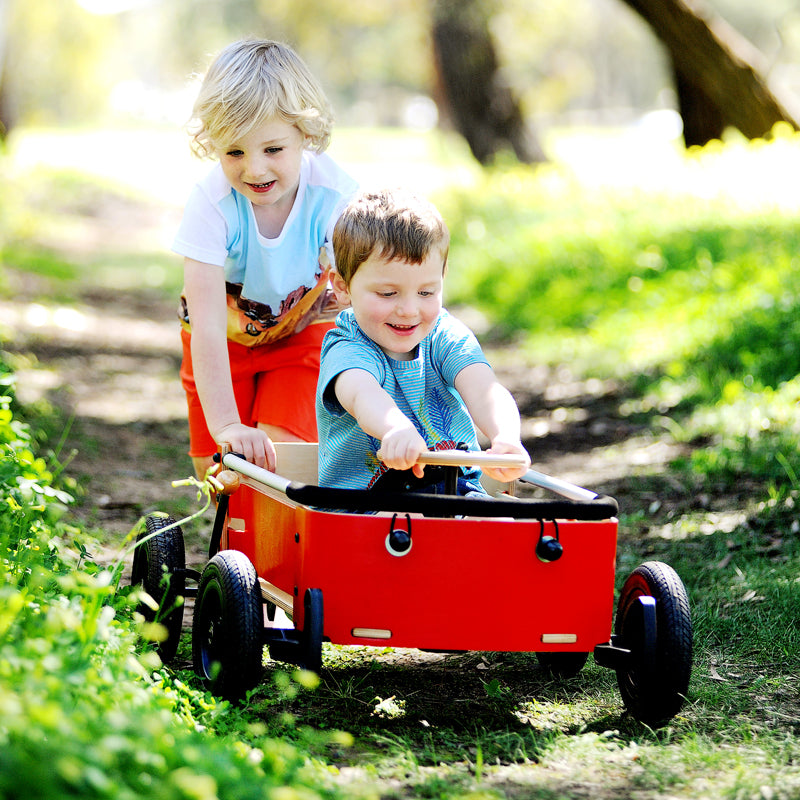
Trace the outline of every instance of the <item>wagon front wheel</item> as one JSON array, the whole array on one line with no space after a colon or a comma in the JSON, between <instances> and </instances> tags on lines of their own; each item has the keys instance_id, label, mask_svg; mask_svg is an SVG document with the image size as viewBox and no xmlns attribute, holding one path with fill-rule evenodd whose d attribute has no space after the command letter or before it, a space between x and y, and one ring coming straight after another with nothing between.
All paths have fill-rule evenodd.
<instances>
[{"instance_id":1,"label":"wagon front wheel","mask_svg":"<svg viewBox=\"0 0 800 800\"><path fill-rule=\"evenodd\" d=\"M131 578L131 586L140 585L158 606L157 610L144 603L140 603L137 610L150 622L158 622L166 628L166 638L157 644L157 650L163 662L167 663L175 657L181 636L184 608L183 595L185 591L185 550L182 530L171 517L165 514L153 513L146 517L146 528L137 538L137 545L134 551Z\"/></svg>"},{"instance_id":2,"label":"wagon front wheel","mask_svg":"<svg viewBox=\"0 0 800 800\"><path fill-rule=\"evenodd\" d=\"M249 559L239 551L226 550L218 553L209 561L202 573L195 606L192 633L193 668L207 689L226 699L237 700L259 683L261 677L264 635L261 591L255 569Z\"/></svg>"},{"instance_id":3,"label":"wagon front wheel","mask_svg":"<svg viewBox=\"0 0 800 800\"><path fill-rule=\"evenodd\" d=\"M624 705L636 719L654 728L663 725L676 715L684 703L690 679L692 662L692 623L688 598L684 585L675 571L663 562L651 561L638 566L625 582L619 599L615 623L616 644L631 651L631 659L625 666L617 669L617 680Z\"/></svg>"}]
</instances>

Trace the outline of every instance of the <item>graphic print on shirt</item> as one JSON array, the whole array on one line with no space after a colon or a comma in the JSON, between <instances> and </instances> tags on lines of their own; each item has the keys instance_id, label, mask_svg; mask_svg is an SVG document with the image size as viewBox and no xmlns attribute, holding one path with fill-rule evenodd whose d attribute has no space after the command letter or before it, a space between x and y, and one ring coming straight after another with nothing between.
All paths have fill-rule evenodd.
<instances>
[{"instance_id":1,"label":"graphic print on shirt","mask_svg":"<svg viewBox=\"0 0 800 800\"><path fill-rule=\"evenodd\" d=\"M269 305L253 301L241 296L242 285L226 283L228 314L227 339L249 346L268 344L301 331L312 321L331 321L339 310L335 297L329 288L330 266L317 273L314 287L300 286L283 299L276 313Z\"/></svg>"},{"instance_id":2,"label":"graphic print on shirt","mask_svg":"<svg viewBox=\"0 0 800 800\"><path fill-rule=\"evenodd\" d=\"M429 398L420 398L416 412L416 416L419 423L424 429L423 437L428 442L435 441L441 437L443 433L448 433L452 431L453 416L451 411L438 390L434 389Z\"/></svg>"},{"instance_id":3,"label":"graphic print on shirt","mask_svg":"<svg viewBox=\"0 0 800 800\"><path fill-rule=\"evenodd\" d=\"M329 285L331 266L324 247L320 251L314 287L300 286L281 301L277 313L267 304L251 300L241 295L242 284L226 282L227 321L227 339L247 346L254 346L272 343L301 331L312 322L329 322L335 318L340 308ZM187 330L191 330L186 299L182 295L179 313L183 327Z\"/></svg>"}]
</instances>

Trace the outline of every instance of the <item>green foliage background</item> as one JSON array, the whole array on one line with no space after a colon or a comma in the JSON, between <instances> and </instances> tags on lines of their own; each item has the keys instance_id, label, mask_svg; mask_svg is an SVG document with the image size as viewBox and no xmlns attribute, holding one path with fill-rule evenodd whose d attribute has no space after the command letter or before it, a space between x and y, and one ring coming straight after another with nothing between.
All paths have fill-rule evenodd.
<instances>
[{"instance_id":1,"label":"green foliage background","mask_svg":"<svg viewBox=\"0 0 800 800\"><path fill-rule=\"evenodd\" d=\"M415 671L332 649L326 652L324 683L313 693L301 692L281 668L238 709L196 690L193 675L160 667L149 649L154 631L141 626L131 594L117 588L118 572L96 563L97 542L67 521L73 483L49 451L58 449L45 408L24 410L38 425L27 426L13 398L13 376L4 365L0 409L0 784L1 798L125 797L353 797L356 789L335 789L333 762L367 762L367 780L388 776L414 797L497 797L480 778L504 767L530 768L540 781L538 797L559 797L577 784L652 797L794 798L800 790L798 731L800 503L798 269L800 199L786 176L800 161L800 137L778 130L772 143L731 142L688 154L659 150L647 158L648 171L617 170L612 184L559 163L535 171L501 165L465 185L442 186L435 194L454 235L446 288L450 307L483 316L483 339L496 358L565 372L572 379L610 386L618 415L643 425L648 436L688 445L666 475L639 471L622 518L618 570L621 579L640 561L656 557L675 566L690 592L695 626L695 667L688 705L666 730L649 732L622 715L612 674L590 665L574 683L548 684L525 656L486 661L492 676L469 667L454 672L446 690L456 697L471 676L470 713L444 717L438 695L424 709L430 728L406 710L426 694ZM146 288L173 298L180 285L165 254L121 252L85 261L50 249L48 232L111 202L137 202L114 185L78 173L44 169L36 173L4 173L0 204L3 268L0 298L8 299L19 275L35 275L41 295L28 300L75 302L76 286L140 287L143 267L160 277ZM340 737L332 758L328 732L336 727L354 733L354 751ZM681 498L668 512L649 499L669 490ZM722 500L715 511L693 501L706 493ZM582 145L601 172L603 150ZM396 152L409 145L395 130L388 139ZM370 131L368 145L380 153L380 140ZM557 782L560 769L572 783Z\"/></svg>"},{"instance_id":2,"label":"green foliage background","mask_svg":"<svg viewBox=\"0 0 800 800\"><path fill-rule=\"evenodd\" d=\"M487 339L512 343L534 363L566 364L574 375L621 381L621 416L645 415L680 441L707 439L709 444L691 457L699 481L721 480L733 484L741 474L786 485L800 470L796 445L800 434L800 231L796 201L783 206L770 191L770 172L784 156L787 169L797 156L798 137L780 129L773 145L734 143L691 153L676 163L676 178L656 189L633 186L590 188L558 165L532 173L513 167L489 174L477 191L451 192L441 202L454 231L447 290L449 304L476 307L488 319ZM692 186L692 173L737 175L743 178L734 195L709 193L709 184ZM744 178L763 167L761 186Z\"/></svg>"}]
</instances>

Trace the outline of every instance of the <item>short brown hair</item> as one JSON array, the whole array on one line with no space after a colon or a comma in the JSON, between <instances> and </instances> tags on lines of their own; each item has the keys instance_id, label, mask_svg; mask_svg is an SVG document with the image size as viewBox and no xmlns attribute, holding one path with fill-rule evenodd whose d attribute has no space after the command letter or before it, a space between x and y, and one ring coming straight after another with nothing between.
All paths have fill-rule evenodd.
<instances>
[{"instance_id":1,"label":"short brown hair","mask_svg":"<svg viewBox=\"0 0 800 800\"><path fill-rule=\"evenodd\" d=\"M446 266L450 240L449 231L441 215L433 204L412 192L400 189L383 189L362 192L348 205L335 225L332 240L336 270L348 286L358 267L375 252L388 260L400 259L418 265L435 249L442 254L443 272Z\"/></svg>"}]
</instances>

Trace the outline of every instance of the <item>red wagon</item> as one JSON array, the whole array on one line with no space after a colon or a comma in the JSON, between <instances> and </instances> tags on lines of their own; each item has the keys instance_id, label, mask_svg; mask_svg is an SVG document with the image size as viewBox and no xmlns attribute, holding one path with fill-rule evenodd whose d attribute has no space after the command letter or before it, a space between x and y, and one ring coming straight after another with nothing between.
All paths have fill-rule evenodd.
<instances>
[{"instance_id":1,"label":"red wagon","mask_svg":"<svg viewBox=\"0 0 800 800\"><path fill-rule=\"evenodd\" d=\"M484 498L322 488L316 485L316 445L279 445L280 475L258 467L233 454L222 455L223 467L237 476L220 495L207 563L201 573L185 567L181 532L165 515L151 515L134 563L134 578L169 611L163 619L170 636L161 646L162 657L173 657L182 626L182 609L177 596L196 594L192 632L193 666L208 687L220 695L234 699L259 683L265 644L271 657L320 672L323 642L446 650L533 652L552 673L575 675L592 653L596 662L616 670L623 702L633 716L650 725L664 724L678 712L685 698L691 670L692 630L687 593L675 571L661 562L645 562L627 578L613 615L617 534L617 501L531 470L522 480L557 497L520 499L503 492ZM499 458L484 454L450 451L429 454L424 463L477 464ZM198 580L197 588L185 586L188 578Z\"/></svg>"}]
</instances>

